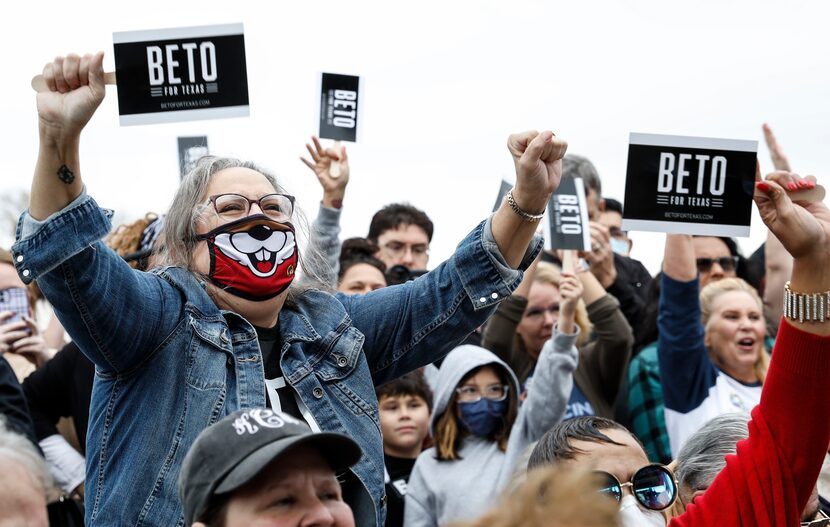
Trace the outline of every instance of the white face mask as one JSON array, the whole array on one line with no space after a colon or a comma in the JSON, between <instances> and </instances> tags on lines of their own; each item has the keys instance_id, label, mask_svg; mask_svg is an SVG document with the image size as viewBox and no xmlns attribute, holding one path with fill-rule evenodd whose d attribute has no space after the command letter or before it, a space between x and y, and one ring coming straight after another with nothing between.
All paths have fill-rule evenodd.
<instances>
[{"instance_id":1,"label":"white face mask","mask_svg":"<svg viewBox=\"0 0 830 527\"><path fill-rule=\"evenodd\" d=\"M630 248L628 240L622 240L611 237L610 240L610 246L613 252L618 254L628 256Z\"/></svg>"},{"instance_id":2,"label":"white face mask","mask_svg":"<svg viewBox=\"0 0 830 527\"><path fill-rule=\"evenodd\" d=\"M625 495L621 501L620 512L621 525L624 527L666 527L666 523L663 515L659 512L641 508L634 495Z\"/></svg>"}]
</instances>

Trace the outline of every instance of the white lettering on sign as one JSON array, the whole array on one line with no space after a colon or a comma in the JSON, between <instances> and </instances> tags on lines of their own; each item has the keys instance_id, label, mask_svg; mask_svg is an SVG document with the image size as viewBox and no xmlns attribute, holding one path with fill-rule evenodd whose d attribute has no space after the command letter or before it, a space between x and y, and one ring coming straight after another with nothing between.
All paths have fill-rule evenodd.
<instances>
[{"instance_id":1,"label":"white lettering on sign","mask_svg":"<svg viewBox=\"0 0 830 527\"><path fill-rule=\"evenodd\" d=\"M560 214L559 218L561 222L560 228L562 233L569 234L582 234L582 228L580 214L580 209L578 203L578 197L575 195L561 194L556 196L558 207Z\"/></svg>"},{"instance_id":2,"label":"white lettering on sign","mask_svg":"<svg viewBox=\"0 0 830 527\"><path fill-rule=\"evenodd\" d=\"M689 194L692 187L697 195L703 195L707 192L714 196L722 196L725 191L725 183L727 159L722 156L715 156L710 159L708 155L677 154L662 152L660 156L657 187L659 193ZM687 180L692 173L696 173L693 185L690 187ZM683 196L677 196L677 201L673 196L673 204L682 204L687 200L679 199ZM697 170L689 170L697 162ZM707 176L709 180L708 190L706 188L706 180ZM688 202L702 203L704 202L696 200Z\"/></svg>"},{"instance_id":3,"label":"white lettering on sign","mask_svg":"<svg viewBox=\"0 0 830 527\"><path fill-rule=\"evenodd\" d=\"M146 49L150 86L156 86L164 84L164 78L162 64L162 55L161 48L157 46L148 46Z\"/></svg>"},{"instance_id":4,"label":"white lettering on sign","mask_svg":"<svg viewBox=\"0 0 830 527\"><path fill-rule=\"evenodd\" d=\"M343 128L355 128L355 122L357 102L357 92L349 90L334 90L333 113L334 117L331 123L335 126ZM346 108L347 110L337 108Z\"/></svg>"},{"instance_id":5,"label":"white lettering on sign","mask_svg":"<svg viewBox=\"0 0 830 527\"><path fill-rule=\"evenodd\" d=\"M189 83L204 82L212 82L217 80L218 76L215 45L209 41L199 43L191 42L180 44L169 44L164 46L164 50L159 46L147 46L146 50L149 81L151 86L159 86L165 84L176 85L182 83L181 74L176 70L182 65L180 61L184 60L187 71L187 78ZM195 68L195 52L198 48L201 67L201 78L197 79Z\"/></svg>"},{"instance_id":6,"label":"white lettering on sign","mask_svg":"<svg viewBox=\"0 0 830 527\"><path fill-rule=\"evenodd\" d=\"M190 83L195 83L195 67L193 57L193 52L197 47L197 43L188 43L182 44L182 48L186 51L187 55L188 75L188 79ZM204 66L203 69L204 72Z\"/></svg>"},{"instance_id":7,"label":"white lettering on sign","mask_svg":"<svg viewBox=\"0 0 830 527\"><path fill-rule=\"evenodd\" d=\"M179 49L178 45L165 45L166 56L167 66L168 80L167 78L169 84L181 84L181 79L176 76L175 69L179 66L179 62L175 60L173 56L173 52Z\"/></svg>"}]
</instances>

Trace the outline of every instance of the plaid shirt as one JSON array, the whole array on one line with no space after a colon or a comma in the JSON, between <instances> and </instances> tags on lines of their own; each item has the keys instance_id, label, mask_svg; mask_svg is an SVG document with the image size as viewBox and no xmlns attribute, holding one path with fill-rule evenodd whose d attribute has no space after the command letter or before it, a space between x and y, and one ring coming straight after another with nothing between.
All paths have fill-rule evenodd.
<instances>
[{"instance_id":1,"label":"plaid shirt","mask_svg":"<svg viewBox=\"0 0 830 527\"><path fill-rule=\"evenodd\" d=\"M632 430L642 443L648 456L651 461L668 464L672 459L668 435L666 429L664 413L663 391L661 383L657 351L657 343L655 342L643 348L631 361L628 372L628 407Z\"/></svg>"},{"instance_id":2,"label":"plaid shirt","mask_svg":"<svg viewBox=\"0 0 830 527\"><path fill-rule=\"evenodd\" d=\"M657 343L655 342L644 347L630 362L628 373L628 403L629 415L632 431L642 442L650 461L668 464L672 459L668 435L665 423L663 395L657 352ZM766 350L772 350L774 345L774 338L766 337Z\"/></svg>"}]
</instances>

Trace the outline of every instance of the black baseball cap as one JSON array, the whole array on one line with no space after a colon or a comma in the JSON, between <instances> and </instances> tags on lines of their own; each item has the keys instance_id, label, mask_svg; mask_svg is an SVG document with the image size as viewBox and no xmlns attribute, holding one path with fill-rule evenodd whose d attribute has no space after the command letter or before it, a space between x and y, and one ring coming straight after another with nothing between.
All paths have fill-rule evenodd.
<instances>
[{"instance_id":1,"label":"black baseball cap","mask_svg":"<svg viewBox=\"0 0 830 527\"><path fill-rule=\"evenodd\" d=\"M192 445L183 462L179 480L179 494L182 503L186 527L198 520L205 511L212 495L232 492L253 479L270 463L294 447L305 445L315 448L336 473L342 471L356 464L363 453L357 443L343 434L327 432L314 433L307 424L287 414L264 408L237 410L201 432Z\"/></svg>"}]
</instances>

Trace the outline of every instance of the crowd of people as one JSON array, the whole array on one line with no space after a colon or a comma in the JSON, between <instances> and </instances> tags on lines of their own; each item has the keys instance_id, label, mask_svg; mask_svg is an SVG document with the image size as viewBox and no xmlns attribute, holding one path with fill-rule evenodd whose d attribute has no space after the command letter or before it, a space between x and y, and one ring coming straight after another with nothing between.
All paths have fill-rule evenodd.
<instances>
[{"instance_id":1,"label":"crowd of people","mask_svg":"<svg viewBox=\"0 0 830 527\"><path fill-rule=\"evenodd\" d=\"M633 244L622 227L623 203L603 197L599 173L587 158L566 154L567 144L551 131L515 133L507 138L517 180L500 207L471 230L445 262L429 262L434 225L425 212L408 203L390 203L375 214L365 236L341 240L340 214L348 211L349 160L345 147L325 147L315 136L301 161L317 175L323 193L316 219L306 226L288 186L257 164L232 158L203 156L182 181L167 210L113 230L110 211L100 208L84 184L78 154L80 135L104 98L102 54L60 57L42 70L48 89L37 96L40 144L28 209L21 214L15 245L0 255L0 525L328 526L769 526L830 524L830 462L830 394L823 385L830 349L830 211L822 202L791 199L791 192L816 187L816 179L794 174L769 128L764 129L777 171L756 181L755 202L769 233L765 246L746 259L731 238L667 234L662 271L654 278L630 253ZM562 178L583 178L590 222L591 251L543 250L538 221Z\"/></svg>"}]
</instances>

